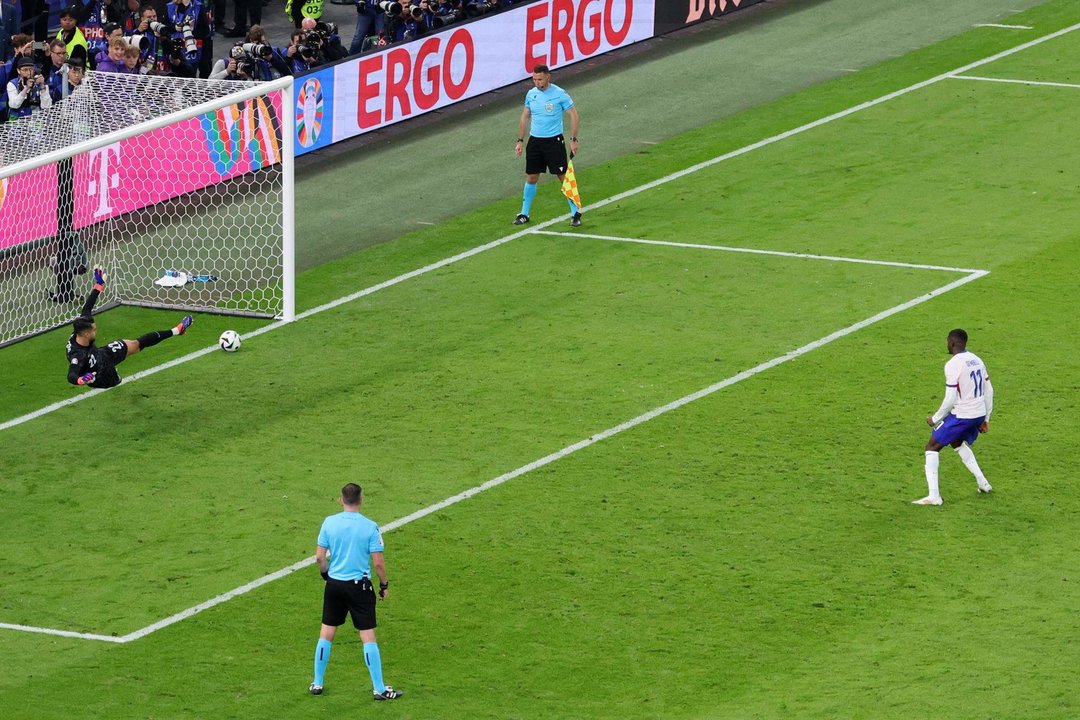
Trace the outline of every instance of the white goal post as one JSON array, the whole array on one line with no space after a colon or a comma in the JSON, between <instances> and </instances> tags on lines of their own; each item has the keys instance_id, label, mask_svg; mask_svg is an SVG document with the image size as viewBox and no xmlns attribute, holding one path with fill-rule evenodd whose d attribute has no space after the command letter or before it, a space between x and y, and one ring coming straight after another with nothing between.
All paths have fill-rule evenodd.
<instances>
[{"instance_id":1,"label":"white goal post","mask_svg":"<svg viewBox=\"0 0 1080 720\"><path fill-rule=\"evenodd\" d=\"M110 277L97 309L129 305L291 320L295 317L295 270L293 160L294 125L292 77L261 83L86 72L82 82L52 106L0 125L0 347L69 323L78 313L92 282L90 268L101 264Z\"/></svg>"}]
</instances>

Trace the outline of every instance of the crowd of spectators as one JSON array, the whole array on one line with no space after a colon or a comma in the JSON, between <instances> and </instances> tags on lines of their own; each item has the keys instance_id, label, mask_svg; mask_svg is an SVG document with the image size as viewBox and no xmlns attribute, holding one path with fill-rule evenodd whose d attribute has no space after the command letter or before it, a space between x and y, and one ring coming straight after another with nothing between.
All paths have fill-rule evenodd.
<instances>
[{"instance_id":1,"label":"crowd of spectators","mask_svg":"<svg viewBox=\"0 0 1080 720\"><path fill-rule=\"evenodd\" d=\"M295 25L287 44L273 45L260 23L265 0L234 0L233 27L215 23L226 11L226 0L77 0L57 12L58 27L49 28L46 0L22 0L19 8L10 0L0 0L0 121L28 116L63 99L82 83L85 71L234 80L269 80L286 75L295 75L350 55L421 37L444 26L506 8L515 0L355 0L358 22L347 50L334 23L322 21L323 0L286 0L284 9ZM218 46L228 48L214 55L214 35L229 39ZM354 0L330 0L340 5Z\"/></svg>"}]
</instances>

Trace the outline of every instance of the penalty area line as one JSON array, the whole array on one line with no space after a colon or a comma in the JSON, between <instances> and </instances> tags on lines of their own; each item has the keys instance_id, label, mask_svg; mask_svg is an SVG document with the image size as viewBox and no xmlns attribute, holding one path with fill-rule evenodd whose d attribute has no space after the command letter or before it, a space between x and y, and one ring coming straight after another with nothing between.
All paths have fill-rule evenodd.
<instances>
[{"instance_id":1,"label":"penalty area line","mask_svg":"<svg viewBox=\"0 0 1080 720\"><path fill-rule=\"evenodd\" d=\"M383 525L382 532L387 533L487 491L568 456L576 452L638 426L733 385L802 356L835 341L989 274L987 270L973 270L958 279L786 353L595 434L474 487ZM140 629L119 637L73 633L36 628L31 631L119 643L128 643L151 634L316 563L315 558L310 556L288 566ZM27 626L0 624L0 628L26 630Z\"/></svg>"},{"instance_id":2,"label":"penalty area line","mask_svg":"<svg viewBox=\"0 0 1080 720\"><path fill-rule=\"evenodd\" d=\"M1080 29L1080 22L936 76L743 147L589 205L585 209L589 210L610 204L681 178L735 157L742 155L929 86L946 79L957 78L968 71L1006 57ZM564 220L559 216L539 224L528 230L523 230L396 277L296 315L297 320L312 316L351 301L486 251ZM103 390L91 390L62 401L56 402L25 415L0 423L0 432L25 423L99 394ZM125 379L127 384L213 352L217 346L212 346L158 366L134 374ZM288 323L279 321L245 334L250 338L280 328Z\"/></svg>"},{"instance_id":3,"label":"penalty area line","mask_svg":"<svg viewBox=\"0 0 1080 720\"><path fill-rule=\"evenodd\" d=\"M573 238L585 238L626 243L727 252L773 256L798 259L804 259L925 270L965 273L969 274L988 272L975 269L920 264L839 256L831 256L717 245L652 240L574 232L563 232L535 230L533 234Z\"/></svg>"}]
</instances>

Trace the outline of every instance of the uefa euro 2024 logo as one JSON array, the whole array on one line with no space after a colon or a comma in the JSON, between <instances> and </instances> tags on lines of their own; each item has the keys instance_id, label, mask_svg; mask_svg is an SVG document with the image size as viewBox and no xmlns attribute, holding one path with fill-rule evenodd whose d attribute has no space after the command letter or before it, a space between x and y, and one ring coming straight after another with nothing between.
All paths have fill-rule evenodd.
<instances>
[{"instance_id":1,"label":"uefa euro 2024 logo","mask_svg":"<svg viewBox=\"0 0 1080 720\"><path fill-rule=\"evenodd\" d=\"M260 96L253 99L225 107L200 116L200 122L215 170L223 177L230 177L277 164L281 161L280 122L276 109L268 96Z\"/></svg>"},{"instance_id":2,"label":"uefa euro 2024 logo","mask_svg":"<svg viewBox=\"0 0 1080 720\"><path fill-rule=\"evenodd\" d=\"M324 110L324 99L320 81L315 78L309 78L300 87L296 100L295 126L298 140L303 147L310 147L317 141L322 130Z\"/></svg>"}]
</instances>

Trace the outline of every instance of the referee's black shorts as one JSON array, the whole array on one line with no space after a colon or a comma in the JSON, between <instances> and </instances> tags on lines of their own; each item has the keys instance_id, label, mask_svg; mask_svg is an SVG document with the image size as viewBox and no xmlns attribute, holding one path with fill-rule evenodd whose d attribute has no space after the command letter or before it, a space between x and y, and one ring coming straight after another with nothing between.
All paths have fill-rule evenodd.
<instances>
[{"instance_id":1,"label":"referee's black shorts","mask_svg":"<svg viewBox=\"0 0 1080 720\"><path fill-rule=\"evenodd\" d=\"M563 135L561 134L553 137L545 138L530 136L525 150L526 163L525 172L530 175L542 173L546 171L554 175L560 176L565 174L567 169L567 154Z\"/></svg>"},{"instance_id":2,"label":"referee's black shorts","mask_svg":"<svg viewBox=\"0 0 1080 720\"><path fill-rule=\"evenodd\" d=\"M365 578L358 580L336 580L332 578L325 583L322 624L337 627L344 623L347 615L351 615L354 626L357 630L367 630L376 628L376 598L373 586L370 580Z\"/></svg>"}]
</instances>

